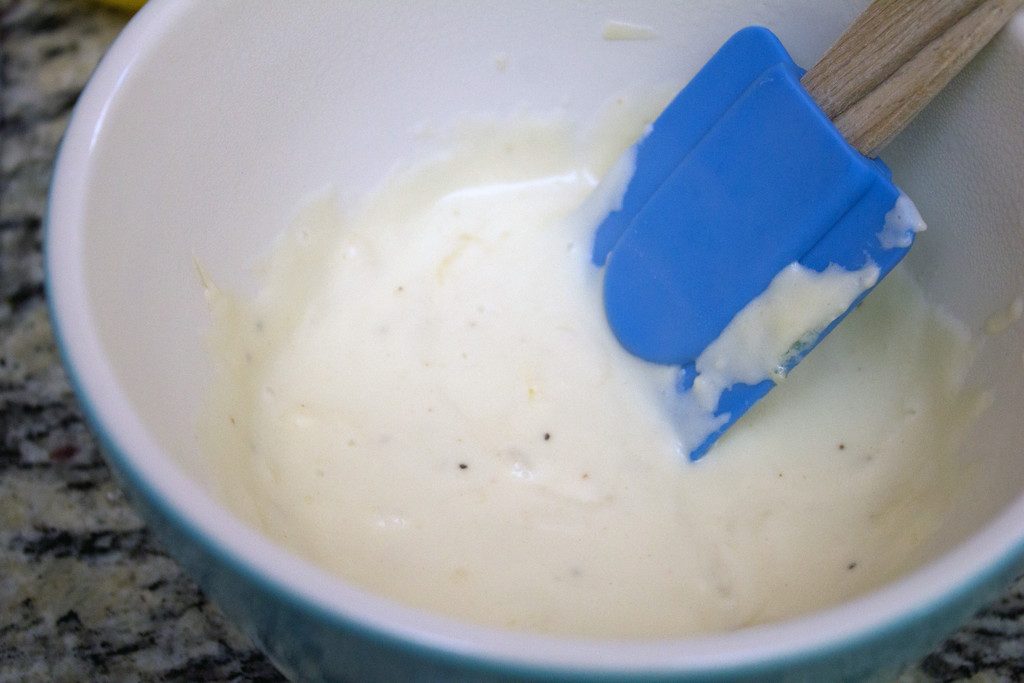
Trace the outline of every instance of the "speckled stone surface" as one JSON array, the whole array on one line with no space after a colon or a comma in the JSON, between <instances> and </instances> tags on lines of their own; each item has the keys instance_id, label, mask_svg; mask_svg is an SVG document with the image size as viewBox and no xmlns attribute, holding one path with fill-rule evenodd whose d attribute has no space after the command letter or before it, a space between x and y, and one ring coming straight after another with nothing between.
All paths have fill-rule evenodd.
<instances>
[{"instance_id":1,"label":"speckled stone surface","mask_svg":"<svg viewBox=\"0 0 1024 683\"><path fill-rule=\"evenodd\" d=\"M267 659L212 606L172 559L159 547L118 489L89 434L58 360L45 308L41 251L41 224L55 150L77 96L95 64L129 17L85 0L0 0L0 367L0 681L235 680L273 681L282 679ZM901 679L905 682L948 680L1001 681L1024 680L1024 581L1019 583Z\"/></svg>"},{"instance_id":2,"label":"speckled stone surface","mask_svg":"<svg viewBox=\"0 0 1024 683\"><path fill-rule=\"evenodd\" d=\"M41 250L41 220L56 147L78 94L98 60L128 18L83 0L37 1L0 0L0 329L0 681L283 680L266 658L229 624L157 544L121 494L87 430L58 360L45 307Z\"/></svg>"}]
</instances>

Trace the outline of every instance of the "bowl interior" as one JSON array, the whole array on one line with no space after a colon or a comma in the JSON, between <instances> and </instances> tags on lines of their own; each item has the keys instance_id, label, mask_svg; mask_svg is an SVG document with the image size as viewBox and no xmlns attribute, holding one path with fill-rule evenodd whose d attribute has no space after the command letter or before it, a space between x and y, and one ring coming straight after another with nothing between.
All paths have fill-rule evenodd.
<instances>
[{"instance_id":1,"label":"bowl interior","mask_svg":"<svg viewBox=\"0 0 1024 683\"><path fill-rule=\"evenodd\" d=\"M197 448L196 423L212 370L203 343L210 319L196 265L223 287L243 292L253 286L252 266L286 227L304 198L334 186L342 199L357 196L384 177L397 161L412 158L437 143L431 135L463 112L505 113L562 109L583 121L615 95L671 84L681 85L727 36L744 25L763 24L777 32L799 63L809 67L867 2L721 2L637 3L533 0L484 7L471 0L429 6L400 3L213 3L153 2L126 33L86 95L65 144L63 177L50 214L55 304L70 358L95 409L122 451L141 468L181 467L186 477L153 483L172 505L182 507L205 486L203 463ZM1024 461L1019 452L1024 436L1024 331L1019 324L996 336L983 334L985 320L1024 292L1024 136L1021 131L1024 102L1024 16L1020 16L883 155L930 224L907 261L929 296L970 327L981 343L971 382L990 391L994 400L967 442L972 473L959 493L942 550L952 549L1001 515L1013 515L1024 530ZM610 19L651 27L657 36L648 40L606 40L601 33ZM954 567L966 576L1019 538L993 535L987 556Z\"/></svg>"}]
</instances>

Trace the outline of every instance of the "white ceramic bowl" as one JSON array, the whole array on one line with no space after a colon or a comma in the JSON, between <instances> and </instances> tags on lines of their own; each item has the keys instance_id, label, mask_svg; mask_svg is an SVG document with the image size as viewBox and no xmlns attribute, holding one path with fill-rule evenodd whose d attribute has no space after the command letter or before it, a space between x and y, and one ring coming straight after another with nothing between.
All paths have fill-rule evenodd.
<instances>
[{"instance_id":1,"label":"white ceramic bowl","mask_svg":"<svg viewBox=\"0 0 1024 683\"><path fill-rule=\"evenodd\" d=\"M436 3L154 0L135 18L105 57L77 106L57 164L47 227L47 269L53 319L69 374L112 463L170 549L289 674L303 679L624 675L685 678L876 676L921 655L1000 589L1017 572L1024 550L1024 363L1021 325L985 341L971 381L991 390L995 402L973 431L968 451L974 472L956 498L958 523L947 530L938 560L869 595L799 619L709 637L634 643L537 637L489 630L418 612L356 589L283 550L242 523L207 493L196 436L197 413L212 370L201 343L209 320L193 262L199 260L215 280L241 290L252 286L247 268L285 226L302 198L331 184L354 196L380 179L397 159L414 157L427 143L414 132L423 123L445 124L458 112L564 108L582 119L615 94L649 84L682 83L729 34L747 24L773 27L800 63L812 64L864 2L635 2L535 0L488 4L465 0ZM1024 15L1019 17L890 149L886 158L931 225L907 261L929 295L973 329L1024 291ZM608 41L601 37L607 19L652 26L656 40Z\"/></svg>"}]
</instances>

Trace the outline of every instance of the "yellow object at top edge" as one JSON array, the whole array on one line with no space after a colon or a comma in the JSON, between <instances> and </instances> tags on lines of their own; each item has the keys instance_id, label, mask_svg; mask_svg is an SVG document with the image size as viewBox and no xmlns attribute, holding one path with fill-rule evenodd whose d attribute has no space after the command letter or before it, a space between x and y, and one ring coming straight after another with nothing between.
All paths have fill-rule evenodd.
<instances>
[{"instance_id":1,"label":"yellow object at top edge","mask_svg":"<svg viewBox=\"0 0 1024 683\"><path fill-rule=\"evenodd\" d=\"M143 6L146 0L95 0L98 2L105 5L131 11L137 10Z\"/></svg>"}]
</instances>

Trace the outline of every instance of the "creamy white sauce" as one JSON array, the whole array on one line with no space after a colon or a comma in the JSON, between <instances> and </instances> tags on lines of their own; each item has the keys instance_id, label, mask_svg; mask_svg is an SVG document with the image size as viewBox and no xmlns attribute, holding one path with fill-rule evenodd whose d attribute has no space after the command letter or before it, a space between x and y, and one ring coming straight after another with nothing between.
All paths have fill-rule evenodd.
<instances>
[{"instance_id":1,"label":"creamy white sauce","mask_svg":"<svg viewBox=\"0 0 1024 683\"><path fill-rule=\"evenodd\" d=\"M789 362L801 343L808 343L849 307L857 297L877 282L879 269L872 263L856 271L847 271L834 265L819 273L793 262L777 274L766 290L741 310L717 338L698 358L695 365L700 375L695 382L693 391L705 409L714 409L723 390L737 383L756 384L765 379L784 377Z\"/></svg>"},{"instance_id":2,"label":"creamy white sauce","mask_svg":"<svg viewBox=\"0 0 1024 683\"><path fill-rule=\"evenodd\" d=\"M610 20L605 23L602 33L602 37L606 40L619 41L651 40L657 38L657 33L650 27L629 22Z\"/></svg>"},{"instance_id":3,"label":"creamy white sauce","mask_svg":"<svg viewBox=\"0 0 1024 683\"><path fill-rule=\"evenodd\" d=\"M1005 309L995 312L986 319L984 326L985 332L990 335L996 335L1006 331L1024 315L1024 297L1016 297Z\"/></svg>"},{"instance_id":4,"label":"creamy white sauce","mask_svg":"<svg viewBox=\"0 0 1024 683\"><path fill-rule=\"evenodd\" d=\"M915 234L926 229L926 224L912 201L908 196L901 192L894 206L885 216L883 227L878 236L881 246L886 249L899 248L905 248L911 246Z\"/></svg>"},{"instance_id":5,"label":"creamy white sauce","mask_svg":"<svg viewBox=\"0 0 1024 683\"><path fill-rule=\"evenodd\" d=\"M273 253L257 297L244 301L213 291L213 350L221 370L202 427L202 442L223 500L252 524L294 551L359 585L413 606L485 624L541 632L622 637L672 636L730 629L783 618L835 603L890 580L926 559L924 548L939 532L959 470L956 452L973 398L958 387L969 357L964 333L927 305L913 283L898 270L767 398L759 404L696 465L682 457L673 369L646 364L620 349L604 320L598 271L588 261L595 221L619 200L633 162L622 154L660 107L622 101L586 134L557 117L476 124L457 133L446 157L409 169L360 207L343 213L330 198L308 206ZM804 320L768 298L760 322L811 330L872 277L870 272L813 276L787 269L799 291L841 292L815 303ZM719 349L709 349L705 372L719 383L769 372L790 348L756 349L738 321ZM736 354L750 350L750 367L735 363Z\"/></svg>"},{"instance_id":6,"label":"creamy white sauce","mask_svg":"<svg viewBox=\"0 0 1024 683\"><path fill-rule=\"evenodd\" d=\"M690 390L675 398L672 414L677 426L681 451L689 455L728 419L728 413L720 409L719 400L726 390L738 383L754 385L768 379L781 382L804 346L810 343L836 318L849 308L858 297L878 282L879 268L871 262L855 272L832 265L819 273L793 262L779 272L764 291L744 307L695 361L696 377Z\"/></svg>"}]
</instances>

